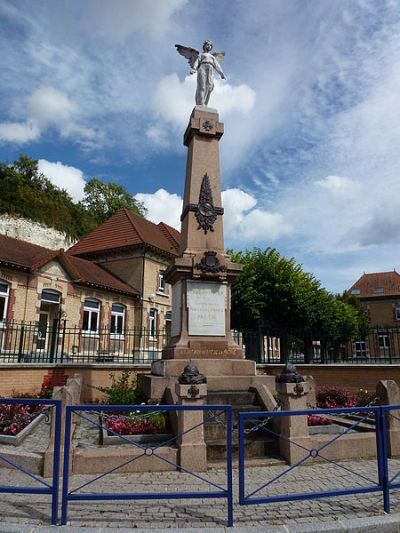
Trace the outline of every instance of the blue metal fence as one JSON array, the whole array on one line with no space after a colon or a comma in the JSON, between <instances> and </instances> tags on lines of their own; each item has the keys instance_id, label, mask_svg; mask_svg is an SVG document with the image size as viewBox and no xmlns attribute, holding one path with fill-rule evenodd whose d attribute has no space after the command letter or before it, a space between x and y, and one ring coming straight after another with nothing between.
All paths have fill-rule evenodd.
<instances>
[{"instance_id":1,"label":"blue metal fence","mask_svg":"<svg viewBox=\"0 0 400 533\"><path fill-rule=\"evenodd\" d=\"M129 500L160 500L210 498L227 498L227 523L230 528L233 524L232 468L232 407L228 405L209 406L153 405L106 405L81 405L79 406L67 406L66 411L66 424L65 431L63 480L61 524L66 525L68 517L68 505L70 501ZM210 412L209 416L202 422L160 444L148 445L131 440L128 436L118 435L124 442L139 450L140 454L133 457L117 466L96 476L91 480L71 490L69 486L70 482L69 470L72 417L74 413L100 429L104 427L102 422L97 422L83 413L88 412L107 412L146 411L156 412L183 411ZM207 484L215 490L192 492L173 491L167 492L129 492L123 493L115 492L111 493L101 492L78 492L82 489L127 465L146 456L153 456ZM180 437L201 426L208 422L219 419L223 414L226 418L226 426L227 430L226 437L227 454L226 463L226 487L220 486L201 475L169 460L157 451L161 446L173 445ZM109 433L117 435L109 429Z\"/></svg>"},{"instance_id":2,"label":"blue metal fence","mask_svg":"<svg viewBox=\"0 0 400 533\"><path fill-rule=\"evenodd\" d=\"M239 504L244 505L266 504L287 501L305 500L375 492L382 492L384 510L388 513L390 509L389 496L390 488L400 488L400 482L394 482L400 472L394 477L390 485L388 478L388 448L387 444L386 409L400 409L399 405L389 407L369 407L289 411L249 412L239 414ZM268 434L277 438L284 444L291 446L303 455L291 465L285 465L282 471L268 479L261 486L249 488L246 483L245 457L244 453L245 445L246 423L247 419L257 419L264 423L263 428ZM376 476L372 477L354 470L349 464L332 459L324 452L336 442L352 433L372 415L375 419L375 428L376 454ZM280 480L311 460L325 461L352 475L355 480L355 485L347 488L334 488L323 490L304 492L289 492L285 490L280 493L276 491L274 483ZM304 417L309 415L326 416L349 416L356 419L342 432L329 438L318 447L308 447L303 438L289 438L279 430L279 422L269 427L265 423L266 419L277 422L285 417Z\"/></svg>"},{"instance_id":3,"label":"blue metal fence","mask_svg":"<svg viewBox=\"0 0 400 533\"><path fill-rule=\"evenodd\" d=\"M49 406L55 409L55 432L53 462L53 473L51 483L42 478L32 473L0 453L0 461L7 464L7 468L12 468L20 472L25 476L36 482L36 486L20 486L16 485L8 486L0 486L0 493L25 494L38 494L51 496L51 524L56 525L58 521L58 501L59 479L60 453L61 419L61 400L34 399L30 399L0 398L0 404L4 405L34 405Z\"/></svg>"}]
</instances>

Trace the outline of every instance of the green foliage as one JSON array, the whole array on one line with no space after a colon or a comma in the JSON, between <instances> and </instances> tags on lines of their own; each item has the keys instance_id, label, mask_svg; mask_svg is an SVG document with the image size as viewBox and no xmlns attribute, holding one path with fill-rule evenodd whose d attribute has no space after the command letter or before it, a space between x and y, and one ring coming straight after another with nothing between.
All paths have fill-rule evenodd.
<instances>
[{"instance_id":1,"label":"green foliage","mask_svg":"<svg viewBox=\"0 0 400 533\"><path fill-rule=\"evenodd\" d=\"M106 220L117 211L122 208L128 209L134 213L141 216L145 215L145 207L139 202L125 189L121 186L115 183L105 183L93 177L85 186L84 190L85 194L82 204L87 210L90 215L100 224Z\"/></svg>"},{"instance_id":2,"label":"green foliage","mask_svg":"<svg viewBox=\"0 0 400 533\"><path fill-rule=\"evenodd\" d=\"M144 215L145 211L144 207L138 202L121 186L114 183L106 184L94 178L88 182L85 188L85 199L81 202L75 203L67 191L56 186L47 178L39 172L37 161L22 155L10 165L0 162L0 213L5 213L26 218L56 229L75 239L81 237L89 232L120 208L125 207L140 215Z\"/></svg>"},{"instance_id":3,"label":"green foliage","mask_svg":"<svg viewBox=\"0 0 400 533\"><path fill-rule=\"evenodd\" d=\"M344 296L336 297L321 287L320 282L311 274L303 271L302 266L296 263L294 258L288 259L280 255L276 249L269 248L265 250L256 248L242 252L230 252L231 260L243 264L243 270L232 286L232 326L239 329L254 329L257 325L269 330L300 330L311 341L313 337L325 342L336 344L359 337L366 328L366 318L357 302L350 302Z\"/></svg>"},{"instance_id":4,"label":"green foliage","mask_svg":"<svg viewBox=\"0 0 400 533\"><path fill-rule=\"evenodd\" d=\"M96 389L102 392L106 395L105 403L108 405L134 405L136 402L136 377L130 370L122 371L121 377L116 378L114 374L110 372L110 378L112 382L109 387L96 387Z\"/></svg>"}]
</instances>

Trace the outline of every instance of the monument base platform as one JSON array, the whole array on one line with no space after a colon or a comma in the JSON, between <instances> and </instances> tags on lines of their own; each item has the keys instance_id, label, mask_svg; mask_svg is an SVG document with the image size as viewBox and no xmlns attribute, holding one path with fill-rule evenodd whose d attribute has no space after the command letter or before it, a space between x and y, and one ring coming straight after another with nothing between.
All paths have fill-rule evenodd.
<instances>
[{"instance_id":1,"label":"monument base platform","mask_svg":"<svg viewBox=\"0 0 400 533\"><path fill-rule=\"evenodd\" d=\"M143 392L147 399L153 403L170 403L173 398L166 398L165 394L167 389L174 390L175 385L187 364L192 363L197 366L199 372L207 377L207 386L209 392L218 391L247 391L252 387L257 387L263 385L267 387L271 390L275 390L275 376L256 375L256 366L254 361L233 359L187 359L161 360L152 362L152 374L143 376Z\"/></svg>"},{"instance_id":2,"label":"monument base platform","mask_svg":"<svg viewBox=\"0 0 400 533\"><path fill-rule=\"evenodd\" d=\"M218 341L212 340L208 341L200 340L190 340L185 343L177 344L172 343L164 349L162 354L163 360L180 360L179 365L182 366L182 360L188 360L192 359L201 360L212 360L218 363L219 360L236 360L239 362L243 362L243 350L236 344L225 341ZM217 357L219 359L213 359Z\"/></svg>"}]
</instances>

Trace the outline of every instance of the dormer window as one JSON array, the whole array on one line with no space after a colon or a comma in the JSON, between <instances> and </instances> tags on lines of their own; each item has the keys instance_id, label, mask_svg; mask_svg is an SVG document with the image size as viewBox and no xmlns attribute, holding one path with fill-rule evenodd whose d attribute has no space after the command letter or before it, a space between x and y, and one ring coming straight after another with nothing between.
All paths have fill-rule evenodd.
<instances>
[{"instance_id":1,"label":"dormer window","mask_svg":"<svg viewBox=\"0 0 400 533\"><path fill-rule=\"evenodd\" d=\"M352 289L351 292L352 295L359 295L361 294L361 290L359 289Z\"/></svg>"},{"instance_id":2,"label":"dormer window","mask_svg":"<svg viewBox=\"0 0 400 533\"><path fill-rule=\"evenodd\" d=\"M378 288L374 288L373 291L376 294L380 294L384 293L384 288L382 287L376 287Z\"/></svg>"}]
</instances>

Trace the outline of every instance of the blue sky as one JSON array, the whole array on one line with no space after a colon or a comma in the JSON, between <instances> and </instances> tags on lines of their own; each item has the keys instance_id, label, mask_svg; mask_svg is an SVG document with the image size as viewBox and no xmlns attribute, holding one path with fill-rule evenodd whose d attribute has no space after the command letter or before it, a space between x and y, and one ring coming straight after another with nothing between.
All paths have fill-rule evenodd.
<instances>
[{"instance_id":1,"label":"blue sky","mask_svg":"<svg viewBox=\"0 0 400 533\"><path fill-rule=\"evenodd\" d=\"M223 66L228 80L217 82L209 104L218 109L226 130L221 142L221 163L226 245L236 249L273 246L286 256L294 256L307 270L313 272L330 291L343 291L364 272L399 270L400 209L400 0L202 0L44 0L40 1L2 0L0 5L0 160L12 162L21 152L40 160L40 169L57 184L68 189L76 200L81 197L84 183L93 176L120 183L147 205L149 218L179 226L186 156L181 139L194 103L195 79L188 74L188 65L173 47L177 43L199 48L206 37L212 39L216 49L226 50Z\"/></svg>"}]
</instances>

